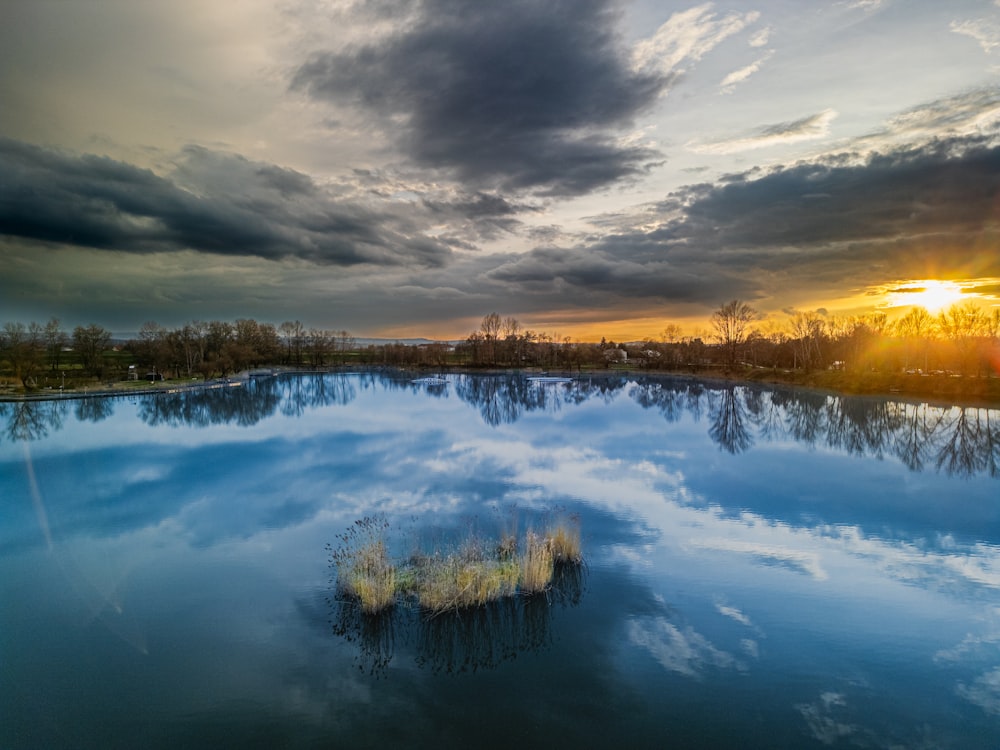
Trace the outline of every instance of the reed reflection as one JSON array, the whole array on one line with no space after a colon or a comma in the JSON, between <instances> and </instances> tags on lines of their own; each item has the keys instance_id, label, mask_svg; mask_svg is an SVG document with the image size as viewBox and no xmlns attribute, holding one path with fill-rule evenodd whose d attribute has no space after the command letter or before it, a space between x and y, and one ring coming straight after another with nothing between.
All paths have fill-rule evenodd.
<instances>
[{"instance_id":1,"label":"reed reflection","mask_svg":"<svg viewBox=\"0 0 1000 750\"><path fill-rule=\"evenodd\" d=\"M357 600L334 595L328 599L333 611L331 621L333 634L357 646L355 664L360 671L379 677L386 675L397 651L412 652L413 663L436 674L461 674L493 669L524 654L539 651L552 643L552 618L554 609L576 607L582 600L585 589L585 567L578 565L561 565L556 568L550 588L544 593L528 596L505 597L481 606L467 607L435 614L424 612L419 607L402 604L375 614L364 614Z\"/></svg>"}]
</instances>

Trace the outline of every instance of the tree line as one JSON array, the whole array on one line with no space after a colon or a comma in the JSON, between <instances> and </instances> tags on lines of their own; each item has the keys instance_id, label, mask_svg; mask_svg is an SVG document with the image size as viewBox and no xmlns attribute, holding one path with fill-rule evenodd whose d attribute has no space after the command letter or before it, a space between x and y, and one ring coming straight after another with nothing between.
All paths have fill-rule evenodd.
<instances>
[{"instance_id":1,"label":"tree line","mask_svg":"<svg viewBox=\"0 0 1000 750\"><path fill-rule=\"evenodd\" d=\"M140 378L220 378L242 370L277 365L316 369L341 364L443 367L534 368L570 370L623 366L673 371L750 370L766 369L808 373L815 370L980 376L1000 370L1000 308L988 312L970 302L957 304L935 316L917 306L893 322L882 312L847 317L827 316L812 312L793 312L784 320L764 319L750 304L734 299L713 311L706 331L684 337L678 324L667 323L659 337L624 343L603 339L597 343L574 341L568 337L525 329L515 317L487 313L478 328L456 344L438 342L415 346L397 342L360 346L349 331L307 328L297 320L276 325L244 317L234 321L193 321L172 329L153 322L143 323L134 339L113 342L111 332L96 323L66 331L55 317L44 324L9 322L0 327L0 373L23 389L48 388L93 380L125 380L132 365Z\"/></svg>"},{"instance_id":2,"label":"tree line","mask_svg":"<svg viewBox=\"0 0 1000 750\"><path fill-rule=\"evenodd\" d=\"M28 389L76 384L80 381L126 379L132 367L138 378L202 378L223 377L245 369L274 365L322 367L341 362L356 349L355 338L345 330L307 329L298 321L287 321L278 326L243 317L232 323L224 321L194 321L172 329L150 321L141 326L136 337L122 341L113 340L112 332L97 324L76 327L68 333L55 317L45 324L9 322L0 327L0 372L10 377L21 387Z\"/></svg>"},{"instance_id":3,"label":"tree line","mask_svg":"<svg viewBox=\"0 0 1000 750\"><path fill-rule=\"evenodd\" d=\"M917 306L892 323L883 311L848 317L825 316L815 312L794 312L783 321L765 320L750 304L734 299L713 311L708 332L684 337L678 324L667 324L659 338L626 343L584 343L524 330L516 319L493 313L486 315L478 329L456 348L460 360L473 365L510 367L537 366L571 369L582 365L607 367L622 364L653 369L692 370L719 368L731 370L768 368L807 372L824 369L840 369L861 372L896 372L986 375L1000 367L1000 308L988 312L972 303L957 304L935 316Z\"/></svg>"},{"instance_id":4,"label":"tree line","mask_svg":"<svg viewBox=\"0 0 1000 750\"><path fill-rule=\"evenodd\" d=\"M793 312L782 325L767 321L759 324L757 311L742 301L735 300L722 306L712 314L711 324L727 366L784 368L792 370L841 369L859 372L893 372L955 374L970 376L988 375L1000 369L1000 307L987 311L971 302L958 303L934 316L922 307L914 307L897 320L891 322L885 312L880 311L858 316L824 316L815 312Z\"/></svg>"}]
</instances>

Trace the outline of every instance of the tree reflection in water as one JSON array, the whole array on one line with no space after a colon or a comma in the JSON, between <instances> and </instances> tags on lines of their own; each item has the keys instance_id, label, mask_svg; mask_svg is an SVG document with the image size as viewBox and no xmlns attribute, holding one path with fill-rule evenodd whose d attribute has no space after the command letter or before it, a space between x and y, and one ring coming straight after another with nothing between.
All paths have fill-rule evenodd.
<instances>
[{"instance_id":1,"label":"tree reflection in water","mask_svg":"<svg viewBox=\"0 0 1000 750\"><path fill-rule=\"evenodd\" d=\"M334 596L328 600L333 608L332 633L357 646L355 665L363 672L377 676L385 676L398 648L412 647L414 663L435 673L456 674L492 669L525 653L535 652L548 646L552 642L551 622L554 607L576 607L584 595L585 569L579 565L557 565L550 589L544 593L530 596L520 595L502 598L484 605L430 615L407 603L401 603L376 615L364 615L357 601Z\"/></svg>"},{"instance_id":2,"label":"tree reflection in water","mask_svg":"<svg viewBox=\"0 0 1000 750\"><path fill-rule=\"evenodd\" d=\"M875 398L825 395L817 392L744 386L705 387L680 381L639 381L630 387L629 394L641 407L658 409L670 423L682 418L681 406L696 419L701 412L701 402L707 402L710 419L709 436L725 451L736 454L752 449L755 440L778 441L790 438L807 445L823 445L850 454L879 458L894 456L912 471L922 471L930 465L950 475L971 477L983 473L1000 478L1000 417L995 409L979 407L957 407L947 408Z\"/></svg>"},{"instance_id":3,"label":"tree reflection in water","mask_svg":"<svg viewBox=\"0 0 1000 750\"><path fill-rule=\"evenodd\" d=\"M984 472L994 477L1000 477L1000 439L995 422L996 414L984 409L955 409L951 419L951 426L946 430L942 430L942 438L935 460L938 470L944 469L949 474L971 475Z\"/></svg>"},{"instance_id":4,"label":"tree reflection in water","mask_svg":"<svg viewBox=\"0 0 1000 750\"><path fill-rule=\"evenodd\" d=\"M4 433L10 442L24 442L38 440L48 436L49 432L62 429L68 410L67 402L57 401L15 401L0 403L0 417L6 419L6 426Z\"/></svg>"},{"instance_id":5,"label":"tree reflection in water","mask_svg":"<svg viewBox=\"0 0 1000 750\"><path fill-rule=\"evenodd\" d=\"M347 374L291 374L252 379L237 387L197 388L137 397L138 416L150 425L206 426L225 423L250 427L277 413L293 417L312 409L353 402L359 390L380 389L445 397L451 384L460 400L477 409L485 423L494 427L513 423L530 412L553 412L595 399L610 402L625 395L644 409L657 410L669 424L687 418L698 423L707 413L709 437L724 451L735 454L751 451L757 443L793 440L809 446L824 446L853 455L897 458L913 472L931 468L951 475L1000 477L1000 417L997 410L980 407L940 407L868 397L838 396L791 388L709 383L688 378L594 374L558 382L534 382L522 373L451 375L434 385L413 380L412 374L389 370ZM66 401L16 401L0 403L0 419L7 420L3 433L12 442L36 440L62 428L68 411ZM77 420L98 422L112 415L116 398L91 398L75 401L74 412Z\"/></svg>"},{"instance_id":6,"label":"tree reflection in water","mask_svg":"<svg viewBox=\"0 0 1000 750\"><path fill-rule=\"evenodd\" d=\"M738 395L735 387L729 387L710 394L710 413L711 425L709 429L709 435L718 445L731 454L743 453L754 445L754 439L748 427L749 417L745 400Z\"/></svg>"},{"instance_id":7,"label":"tree reflection in water","mask_svg":"<svg viewBox=\"0 0 1000 750\"><path fill-rule=\"evenodd\" d=\"M78 421L88 421L96 423L104 420L110 417L113 413L114 409L114 405L111 399L100 397L95 397L78 400L75 404L75 414Z\"/></svg>"}]
</instances>

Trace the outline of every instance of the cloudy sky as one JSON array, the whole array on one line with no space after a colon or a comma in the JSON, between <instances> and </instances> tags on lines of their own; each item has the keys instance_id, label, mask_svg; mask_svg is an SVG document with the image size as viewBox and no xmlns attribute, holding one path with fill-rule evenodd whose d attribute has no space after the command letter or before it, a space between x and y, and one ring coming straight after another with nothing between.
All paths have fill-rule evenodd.
<instances>
[{"instance_id":1,"label":"cloudy sky","mask_svg":"<svg viewBox=\"0 0 1000 750\"><path fill-rule=\"evenodd\" d=\"M117 331L134 331L146 320L171 326L197 319L301 320L307 327L345 328L360 336L462 338L490 311L517 317L527 328L585 339L654 337L671 321L692 332L723 302L740 297L777 323L795 309L850 315L887 302L886 293L918 279L956 279L969 297L995 305L1000 291L1000 0L843 0L682 3L674 0L231 0L217 4L195 0L3 0L0 39L0 321L61 319L65 327L96 322Z\"/></svg>"}]
</instances>

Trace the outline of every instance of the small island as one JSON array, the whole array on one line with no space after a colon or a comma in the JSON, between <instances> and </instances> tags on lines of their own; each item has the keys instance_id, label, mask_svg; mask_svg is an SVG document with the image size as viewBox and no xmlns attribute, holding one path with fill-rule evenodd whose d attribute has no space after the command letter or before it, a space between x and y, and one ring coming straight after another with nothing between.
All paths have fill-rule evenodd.
<instances>
[{"instance_id":1,"label":"small island","mask_svg":"<svg viewBox=\"0 0 1000 750\"><path fill-rule=\"evenodd\" d=\"M554 519L540 531L529 529L520 538L514 532L503 532L498 539L487 539L471 533L454 549L415 553L401 563L394 562L390 556L387 536L389 525L383 518L370 516L358 520L340 537L336 546L330 546L330 561L336 572L336 587L339 595L356 604L364 615L378 615L401 603L411 603L430 616L477 607L518 595L532 596L546 593L559 573L583 565L579 519L575 517Z\"/></svg>"}]
</instances>

